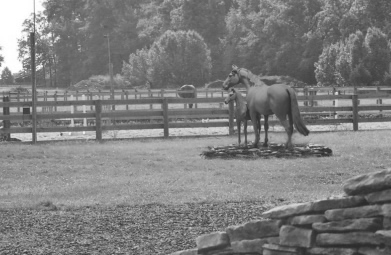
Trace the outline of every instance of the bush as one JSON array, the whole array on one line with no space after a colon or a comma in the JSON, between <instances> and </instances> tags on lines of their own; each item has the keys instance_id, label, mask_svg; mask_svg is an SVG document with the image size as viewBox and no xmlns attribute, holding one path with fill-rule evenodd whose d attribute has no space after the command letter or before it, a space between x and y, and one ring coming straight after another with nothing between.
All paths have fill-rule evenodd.
<instances>
[{"instance_id":1,"label":"bush","mask_svg":"<svg viewBox=\"0 0 391 255\"><path fill-rule=\"evenodd\" d=\"M70 87L69 90L102 90L111 89L110 75L95 75L86 80L83 80ZM121 75L118 74L113 77L113 83L114 89L120 89L130 87L130 83L126 81L125 80Z\"/></svg>"}]
</instances>

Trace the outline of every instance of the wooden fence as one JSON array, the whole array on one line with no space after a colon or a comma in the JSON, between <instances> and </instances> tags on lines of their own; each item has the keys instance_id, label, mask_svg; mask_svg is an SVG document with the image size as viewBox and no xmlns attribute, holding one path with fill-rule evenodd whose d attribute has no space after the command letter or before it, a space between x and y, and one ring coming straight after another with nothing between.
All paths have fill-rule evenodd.
<instances>
[{"instance_id":1,"label":"wooden fence","mask_svg":"<svg viewBox=\"0 0 391 255\"><path fill-rule=\"evenodd\" d=\"M110 90L101 90L91 91L87 90L75 91L57 91L53 90L47 91L37 91L37 100L48 101L66 101L74 99L79 100L84 95L87 100L106 99L119 99L123 100L147 98L178 97L178 93L193 93L190 91L180 91L173 89L151 89L147 90L133 89L125 89L121 90L117 90L112 93ZM378 94L391 93L391 87L377 86L372 87L360 87L356 88L350 87L316 87L294 88L298 95L317 95L321 94L334 95L346 95L371 93L370 94L376 93ZM224 93L221 89L214 89L196 88L196 93L197 97L206 98L223 97ZM11 101L31 101L32 96L31 93L14 92L8 91L3 91L2 96L8 96Z\"/></svg>"},{"instance_id":2,"label":"wooden fence","mask_svg":"<svg viewBox=\"0 0 391 255\"><path fill-rule=\"evenodd\" d=\"M102 132L109 130L164 129L164 137L169 137L169 129L176 128L227 127L230 135L234 133L235 121L233 111L234 105L230 103L229 107L222 107L225 94L219 90L213 97L193 98L160 97L129 99L63 100L50 101L38 100L35 105L42 110L37 112L37 123L41 123L37 127L36 132L70 132L95 131L97 140L102 140ZM391 99L391 93L374 93L346 95L341 94L309 95L302 95L297 97L300 103L300 109L306 125L337 125L343 123L351 123L354 130L358 130L358 122L380 122L391 121L391 105L382 101ZM0 105L3 109L3 115L0 115L0 121L3 121L3 126L0 130L0 134L25 133L32 133L32 128L22 124L32 122L31 112L32 102L23 100L15 101L5 96ZM207 106L190 109L177 106L190 103ZM87 125L77 126L69 125L72 120L86 120ZM372 113L377 114L379 118L363 118L364 113ZM361 106L360 101L370 99L377 103ZM77 108L83 107L84 111L70 111L69 108ZM42 123L57 123L55 126L43 125ZM277 124L278 120L271 120L269 124ZM179 119L190 119L194 121L176 121ZM339 101L345 101L345 105L335 103ZM209 122L202 122L201 119L209 119ZM328 104L319 104L315 102L328 102ZM145 108L137 108L137 106L142 104ZM140 120L150 120L149 124ZM53 111L43 111L47 108ZM60 125L59 123L66 123L67 125Z\"/></svg>"}]
</instances>

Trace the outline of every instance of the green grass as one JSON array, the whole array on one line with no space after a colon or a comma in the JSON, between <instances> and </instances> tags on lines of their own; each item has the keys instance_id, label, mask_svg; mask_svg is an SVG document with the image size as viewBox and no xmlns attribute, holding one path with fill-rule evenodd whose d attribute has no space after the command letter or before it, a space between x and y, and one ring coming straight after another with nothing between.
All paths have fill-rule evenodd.
<instances>
[{"instance_id":1,"label":"green grass","mask_svg":"<svg viewBox=\"0 0 391 255\"><path fill-rule=\"evenodd\" d=\"M36 145L2 143L0 147L0 208L9 207L28 207L50 202L56 206L73 206L159 203L172 204L191 202L260 200L270 204L309 201L342 194L342 185L345 180L356 175L391 167L391 131L370 131L351 132L312 133L307 137L294 135L294 143L317 143L330 147L335 155L331 157L320 158L274 159L260 159L254 160L236 159L230 160L218 159L208 160L201 157L201 152L209 146L236 143L236 136L226 137L186 139L156 139L113 141L103 143L87 142L71 142L43 143ZM286 138L283 133L271 133L268 139L272 142L284 142ZM249 138L254 139L251 133Z\"/></svg>"}]
</instances>

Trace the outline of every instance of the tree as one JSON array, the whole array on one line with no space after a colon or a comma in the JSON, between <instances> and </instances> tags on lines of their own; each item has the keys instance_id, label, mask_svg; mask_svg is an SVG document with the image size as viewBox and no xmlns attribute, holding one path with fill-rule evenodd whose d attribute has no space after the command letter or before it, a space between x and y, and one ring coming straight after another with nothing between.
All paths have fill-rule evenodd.
<instances>
[{"instance_id":1,"label":"tree","mask_svg":"<svg viewBox=\"0 0 391 255\"><path fill-rule=\"evenodd\" d=\"M43 84L47 83L46 82L46 74L49 74L50 80L50 84L53 84L52 75L52 70L56 68L54 64L55 56L53 50L53 39L52 41L49 25L45 16L43 13L38 13L36 16L36 21L35 28L36 26L35 39L35 54L36 58L35 61L37 73L36 79ZM25 20L22 25L22 36L18 40L18 59L22 61L23 65L23 72L29 76L31 75L31 54L30 31L32 31L34 26L32 17Z\"/></svg>"},{"instance_id":2,"label":"tree","mask_svg":"<svg viewBox=\"0 0 391 255\"><path fill-rule=\"evenodd\" d=\"M151 66L151 62L149 56L149 52L145 47L144 49L138 50L134 53L130 54L129 59L129 63L124 62L123 65L122 73L124 76L132 85L137 86L144 85L148 83L150 84L153 82L149 78L149 70Z\"/></svg>"},{"instance_id":3,"label":"tree","mask_svg":"<svg viewBox=\"0 0 391 255\"><path fill-rule=\"evenodd\" d=\"M0 54L0 67L1 67L3 60L4 62L4 57ZM0 53L2 49L2 48L0 45Z\"/></svg>"},{"instance_id":4,"label":"tree","mask_svg":"<svg viewBox=\"0 0 391 255\"><path fill-rule=\"evenodd\" d=\"M86 77L86 75L83 71L83 59L85 59L85 33L82 28L85 24L85 20L89 10L85 9L86 4L86 0L69 0L65 1L59 0L47 0L44 2L46 18L49 23L50 30L53 34L51 39L53 43L52 48L55 58L56 69L59 86L66 87L77 82Z\"/></svg>"},{"instance_id":5,"label":"tree","mask_svg":"<svg viewBox=\"0 0 391 255\"><path fill-rule=\"evenodd\" d=\"M319 59L315 65L316 68L315 71L316 80L318 81L318 85L325 86L334 86L336 83L336 78L335 76L337 72L336 69L336 62L339 51L339 47L338 44L331 44L323 49L323 51L319 58Z\"/></svg>"},{"instance_id":6,"label":"tree","mask_svg":"<svg viewBox=\"0 0 391 255\"><path fill-rule=\"evenodd\" d=\"M178 31L181 30L185 31L194 30L202 36L211 51L212 64L212 72L211 76L215 78L221 77L221 75L225 75L224 61L220 43L220 38L224 37L225 31L225 16L232 5L233 0L199 0L195 1L191 0L157 0L142 4L142 12L138 25L140 29L139 36L142 41L146 43L145 46L149 46L168 30Z\"/></svg>"},{"instance_id":7,"label":"tree","mask_svg":"<svg viewBox=\"0 0 391 255\"><path fill-rule=\"evenodd\" d=\"M162 35L152 46L150 50L151 68L150 76L153 84L156 87L163 87L172 85L177 86L185 84L191 84L195 86L202 86L209 80L212 66L211 63L210 51L201 35L194 31L176 31L176 32L169 30Z\"/></svg>"},{"instance_id":8,"label":"tree","mask_svg":"<svg viewBox=\"0 0 391 255\"><path fill-rule=\"evenodd\" d=\"M363 85L377 85L388 79L388 72L390 67L391 57L390 51L391 49L385 34L378 28L369 27L365 35L360 31L350 35L348 39L340 41L324 48L323 52L316 65L316 77L320 85L336 85L340 86Z\"/></svg>"},{"instance_id":9,"label":"tree","mask_svg":"<svg viewBox=\"0 0 391 255\"><path fill-rule=\"evenodd\" d=\"M321 8L321 2L318 0L311 1L305 0L279 0L239 1L235 1L236 8L232 8L226 18L227 32L223 42L226 48L226 55L231 54L236 58L231 60L241 65L250 67L254 73L260 73L268 75L289 75L295 78L300 79L308 83L315 83L314 68L314 64L317 60L321 52L323 42L319 38L313 31L314 18ZM232 48L236 50L232 53Z\"/></svg>"},{"instance_id":10,"label":"tree","mask_svg":"<svg viewBox=\"0 0 391 255\"><path fill-rule=\"evenodd\" d=\"M175 31L168 30L152 45L148 52L146 49L140 50L135 53L130 55L129 62L123 67L123 73L129 80L139 82L148 82L153 88L157 88L173 86L180 86L186 84L191 84L197 86L203 86L209 80L211 71L211 61L210 52L203 38L195 31Z\"/></svg>"},{"instance_id":11,"label":"tree","mask_svg":"<svg viewBox=\"0 0 391 255\"><path fill-rule=\"evenodd\" d=\"M14 84L14 78L11 71L10 71L8 67L5 67L2 72L1 75L1 84L7 85L11 85Z\"/></svg>"},{"instance_id":12,"label":"tree","mask_svg":"<svg viewBox=\"0 0 391 255\"><path fill-rule=\"evenodd\" d=\"M372 77L372 82L380 83L383 79L384 75L389 69L391 58L390 49L386 35L379 29L374 27L369 27L365 39L364 45L367 50L367 54L365 63Z\"/></svg>"}]
</instances>

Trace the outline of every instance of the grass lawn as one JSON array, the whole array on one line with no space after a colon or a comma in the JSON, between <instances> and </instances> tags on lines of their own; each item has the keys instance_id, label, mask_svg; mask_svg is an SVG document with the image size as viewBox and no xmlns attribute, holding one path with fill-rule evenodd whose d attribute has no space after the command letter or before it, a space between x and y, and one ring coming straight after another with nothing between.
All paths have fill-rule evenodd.
<instances>
[{"instance_id":1,"label":"grass lawn","mask_svg":"<svg viewBox=\"0 0 391 255\"><path fill-rule=\"evenodd\" d=\"M186 139L182 138L171 139L111 141L102 143L90 142L56 142L34 145L19 143L3 143L0 147L1 166L0 171L0 208L32 207L43 202L50 202L57 206L72 207L91 205L138 205L154 203L177 204L200 202L210 202L247 201L251 200L262 201L267 205L297 202L304 202L342 194L342 185L345 180L356 175L391 167L391 131L377 131L312 133L307 138L295 133L293 143L316 143L330 147L333 151L333 157L285 159L280 158L251 160L239 159L203 159L200 154L207 146L232 144L237 142L236 136L227 137ZM285 142L285 133L270 133L269 140L273 142ZM252 133L249 138L253 139Z\"/></svg>"}]
</instances>

